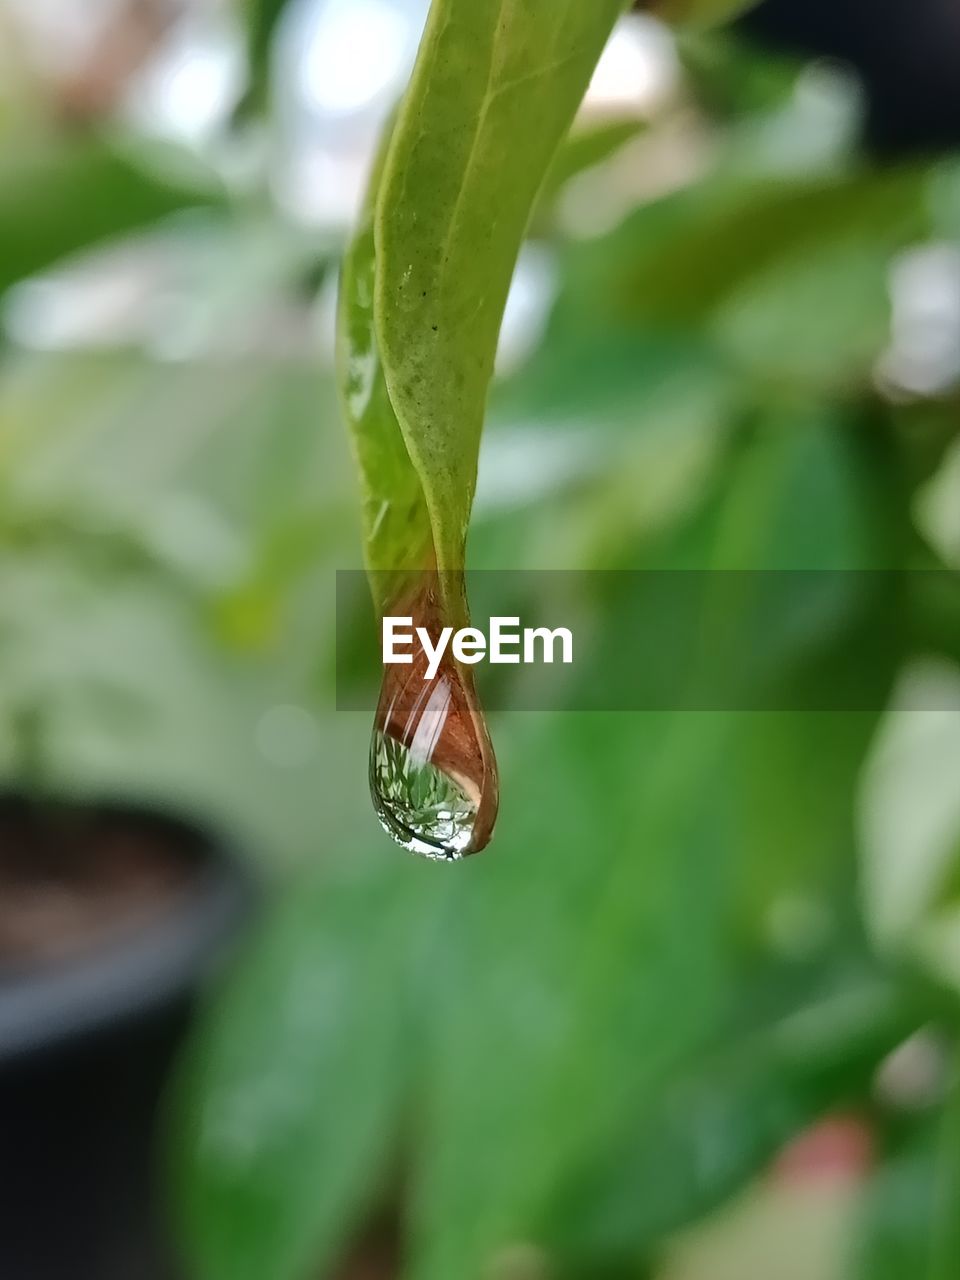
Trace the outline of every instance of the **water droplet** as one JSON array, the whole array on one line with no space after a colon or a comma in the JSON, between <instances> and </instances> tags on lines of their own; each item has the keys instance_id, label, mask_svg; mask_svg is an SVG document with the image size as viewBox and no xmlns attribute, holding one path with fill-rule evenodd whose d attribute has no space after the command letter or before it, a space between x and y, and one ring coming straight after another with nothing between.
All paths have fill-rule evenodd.
<instances>
[{"instance_id":1,"label":"water droplet","mask_svg":"<svg viewBox=\"0 0 960 1280\"><path fill-rule=\"evenodd\" d=\"M370 758L370 787L376 813L385 831L404 848L432 859L454 861L484 849L491 837L498 810L498 778L495 756L470 673L459 666L447 652L433 679L424 679L428 660L415 644L412 664L386 666L373 734ZM444 622L433 575L426 575L412 605L408 599L386 612L413 617L414 626L426 627L435 642Z\"/></svg>"}]
</instances>

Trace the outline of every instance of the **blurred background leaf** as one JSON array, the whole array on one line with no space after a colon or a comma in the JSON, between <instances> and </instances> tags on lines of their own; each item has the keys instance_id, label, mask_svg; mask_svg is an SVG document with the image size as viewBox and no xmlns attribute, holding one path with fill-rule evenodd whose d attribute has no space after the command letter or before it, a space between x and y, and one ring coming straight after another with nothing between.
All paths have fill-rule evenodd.
<instances>
[{"instance_id":1,"label":"blurred background leaf","mask_svg":"<svg viewBox=\"0 0 960 1280\"><path fill-rule=\"evenodd\" d=\"M42 270L70 254L159 221L163 217L183 209L209 207L223 201L223 192L217 179L186 159L166 156L166 173L149 164L149 152L138 157L97 136L64 140L41 134L35 137L0 136L0 290ZM162 152L155 158L162 168L165 156Z\"/></svg>"},{"instance_id":2,"label":"blurred background leaf","mask_svg":"<svg viewBox=\"0 0 960 1280\"><path fill-rule=\"evenodd\" d=\"M874 1177L865 1201L857 1274L875 1280L896 1280L909 1276L929 1276L933 1280L944 1280L955 1273L960 1241L955 1210L960 1190L960 1175L956 1087L954 1079L943 1113L934 1120L926 1118L913 1125L895 1146L888 1162Z\"/></svg>"}]
</instances>

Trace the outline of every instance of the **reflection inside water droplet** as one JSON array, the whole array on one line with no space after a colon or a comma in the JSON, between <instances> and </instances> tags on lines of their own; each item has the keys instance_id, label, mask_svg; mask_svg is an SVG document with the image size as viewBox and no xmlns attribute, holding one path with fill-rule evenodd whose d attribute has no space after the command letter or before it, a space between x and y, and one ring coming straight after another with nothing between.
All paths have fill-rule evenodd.
<instances>
[{"instance_id":1,"label":"reflection inside water droplet","mask_svg":"<svg viewBox=\"0 0 960 1280\"><path fill-rule=\"evenodd\" d=\"M424 679L428 660L416 644L411 665L386 665L371 746L370 781L373 803L383 829L405 849L438 860L457 860L483 849L491 838L498 807L498 781L495 757L471 677L446 656L433 679ZM425 575L412 603L408 600L388 612L413 617L414 626L426 627L435 641L442 626L443 615L436 586L436 575Z\"/></svg>"}]
</instances>

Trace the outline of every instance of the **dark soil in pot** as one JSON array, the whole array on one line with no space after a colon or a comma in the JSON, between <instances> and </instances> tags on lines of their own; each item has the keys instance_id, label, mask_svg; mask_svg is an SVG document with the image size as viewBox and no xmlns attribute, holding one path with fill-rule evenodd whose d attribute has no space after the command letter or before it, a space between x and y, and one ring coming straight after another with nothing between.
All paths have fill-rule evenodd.
<instances>
[{"instance_id":1,"label":"dark soil in pot","mask_svg":"<svg viewBox=\"0 0 960 1280\"><path fill-rule=\"evenodd\" d=\"M249 910L251 895L247 875L215 838L195 825L148 808L122 804L37 806L16 797L0 798L0 1277L4 1280L168 1280L176 1274L170 1262L156 1184L156 1116L166 1077L189 1018L195 991Z\"/></svg>"}]
</instances>

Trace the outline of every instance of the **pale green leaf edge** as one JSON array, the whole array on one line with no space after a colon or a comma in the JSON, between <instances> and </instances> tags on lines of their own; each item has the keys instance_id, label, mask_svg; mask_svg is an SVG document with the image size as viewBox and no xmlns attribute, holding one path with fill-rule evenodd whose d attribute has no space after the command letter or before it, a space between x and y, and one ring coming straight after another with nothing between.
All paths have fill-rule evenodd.
<instances>
[{"instance_id":1,"label":"pale green leaf edge","mask_svg":"<svg viewBox=\"0 0 960 1280\"><path fill-rule=\"evenodd\" d=\"M376 607L384 613L403 574L421 569L429 554L431 531L420 478L413 466L385 386L373 319L373 297L376 263L373 229L373 205L393 124L392 118L385 130L355 234L346 251L341 269L336 322L336 379L342 414L346 422L361 487L364 561Z\"/></svg>"}]
</instances>

